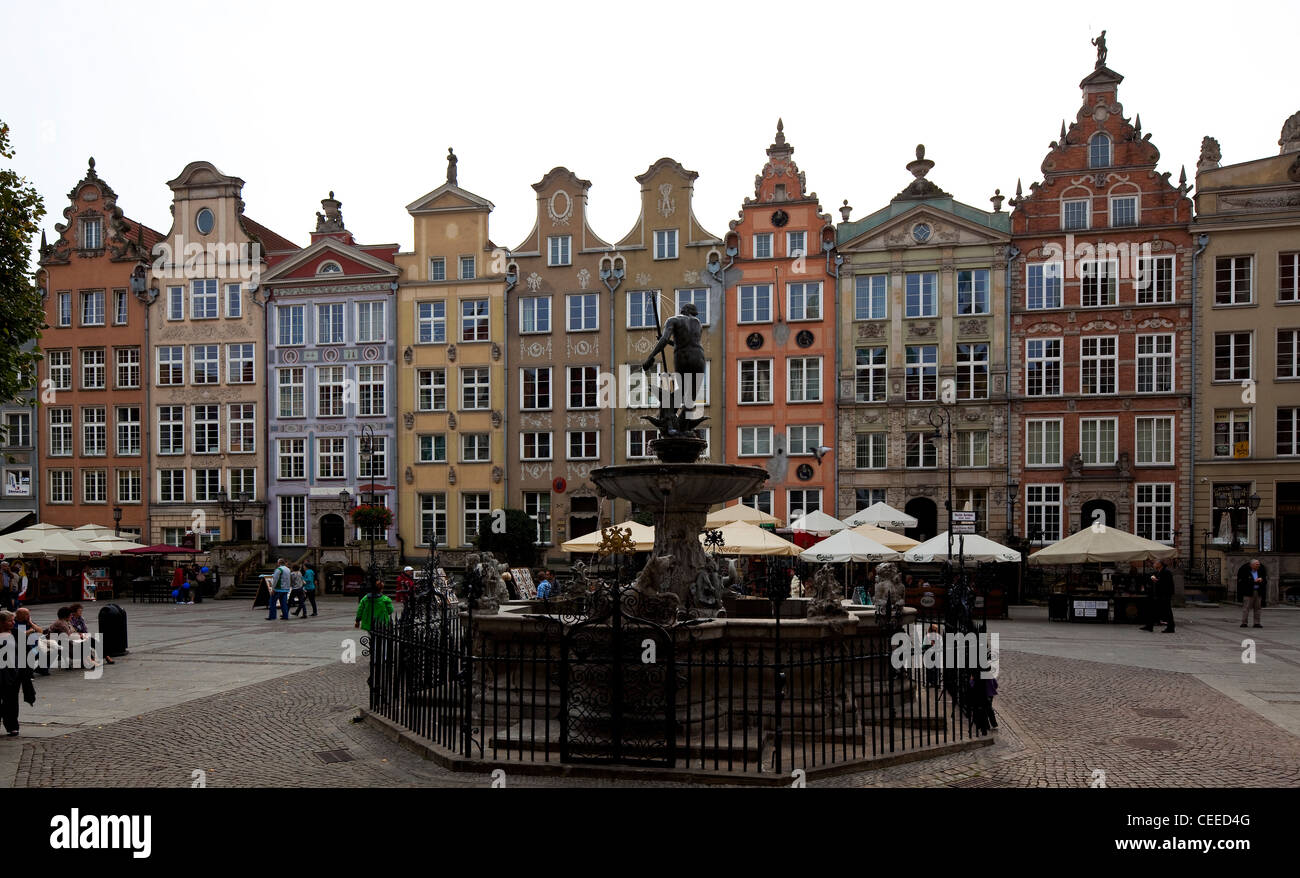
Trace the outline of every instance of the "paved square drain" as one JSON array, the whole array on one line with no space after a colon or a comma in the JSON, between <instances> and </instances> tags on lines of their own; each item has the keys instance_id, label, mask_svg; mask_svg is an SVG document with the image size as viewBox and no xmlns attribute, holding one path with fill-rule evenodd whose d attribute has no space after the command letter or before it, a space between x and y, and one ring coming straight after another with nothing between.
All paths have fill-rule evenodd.
<instances>
[{"instance_id":1,"label":"paved square drain","mask_svg":"<svg viewBox=\"0 0 1300 878\"><path fill-rule=\"evenodd\" d=\"M324 763L328 764L354 761L355 757L347 750L342 749L338 750L315 751L314 755Z\"/></svg>"},{"instance_id":2,"label":"paved square drain","mask_svg":"<svg viewBox=\"0 0 1300 878\"><path fill-rule=\"evenodd\" d=\"M1176 709L1154 708L1134 708L1135 712L1140 716L1151 718L1187 718L1187 714L1180 710Z\"/></svg>"}]
</instances>

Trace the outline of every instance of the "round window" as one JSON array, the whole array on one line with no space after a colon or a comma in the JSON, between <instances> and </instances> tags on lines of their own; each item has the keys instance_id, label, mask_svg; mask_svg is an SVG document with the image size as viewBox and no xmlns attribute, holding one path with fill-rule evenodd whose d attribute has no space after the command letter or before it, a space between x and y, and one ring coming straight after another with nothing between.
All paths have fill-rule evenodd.
<instances>
[{"instance_id":1,"label":"round window","mask_svg":"<svg viewBox=\"0 0 1300 878\"><path fill-rule=\"evenodd\" d=\"M207 208L202 208L196 216L196 227L200 234L205 235L210 234L214 227L215 222L214 216L211 210Z\"/></svg>"},{"instance_id":2,"label":"round window","mask_svg":"<svg viewBox=\"0 0 1300 878\"><path fill-rule=\"evenodd\" d=\"M914 240L919 243L923 243L929 240L932 234L932 229L930 225L926 223L919 223L913 228L912 233Z\"/></svg>"}]
</instances>

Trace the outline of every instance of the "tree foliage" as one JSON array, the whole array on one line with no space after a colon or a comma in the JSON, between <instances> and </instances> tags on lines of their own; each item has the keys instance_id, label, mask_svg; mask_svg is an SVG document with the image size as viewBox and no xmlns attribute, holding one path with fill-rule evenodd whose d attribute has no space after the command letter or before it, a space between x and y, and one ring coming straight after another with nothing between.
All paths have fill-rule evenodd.
<instances>
[{"instance_id":1,"label":"tree foliage","mask_svg":"<svg viewBox=\"0 0 1300 878\"><path fill-rule=\"evenodd\" d=\"M0 170L0 404L26 402L33 386L36 366L42 356L34 343L45 326L43 306L31 267L31 251L45 212L43 200L29 181L9 167ZM9 141L9 126L0 120L0 157L10 160L15 156Z\"/></svg>"},{"instance_id":2,"label":"tree foliage","mask_svg":"<svg viewBox=\"0 0 1300 878\"><path fill-rule=\"evenodd\" d=\"M483 518L475 545L481 550L504 556L511 567L532 567L537 554L537 524L525 511L516 509L505 509L504 529L494 530L495 515Z\"/></svg>"}]
</instances>

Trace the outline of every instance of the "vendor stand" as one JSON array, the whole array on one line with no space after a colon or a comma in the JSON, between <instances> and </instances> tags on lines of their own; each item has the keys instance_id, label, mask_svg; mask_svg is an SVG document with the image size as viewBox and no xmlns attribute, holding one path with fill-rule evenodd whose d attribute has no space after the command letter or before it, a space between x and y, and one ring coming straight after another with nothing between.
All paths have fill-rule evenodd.
<instances>
[{"instance_id":1,"label":"vendor stand","mask_svg":"<svg viewBox=\"0 0 1300 878\"><path fill-rule=\"evenodd\" d=\"M1177 557L1176 548L1097 523L1036 552L1028 558L1028 563L1036 566L1067 567L1049 598L1049 621L1106 622L1114 609L1114 621L1135 624L1149 618L1150 598L1147 592L1148 575L1136 565L1155 560Z\"/></svg>"},{"instance_id":2,"label":"vendor stand","mask_svg":"<svg viewBox=\"0 0 1300 878\"><path fill-rule=\"evenodd\" d=\"M985 619L990 615L1005 619L1008 614L1006 595L995 565L992 572L984 572L987 565L1018 564L1021 558L1020 552L976 534L953 532L951 539L946 531L904 553L904 560L912 564L948 564L957 575L969 564L975 565L972 584L975 595L975 609L981 611ZM908 605L920 607L935 613L942 612L946 604L947 590L945 585L931 583L924 585L918 584L908 589Z\"/></svg>"}]
</instances>

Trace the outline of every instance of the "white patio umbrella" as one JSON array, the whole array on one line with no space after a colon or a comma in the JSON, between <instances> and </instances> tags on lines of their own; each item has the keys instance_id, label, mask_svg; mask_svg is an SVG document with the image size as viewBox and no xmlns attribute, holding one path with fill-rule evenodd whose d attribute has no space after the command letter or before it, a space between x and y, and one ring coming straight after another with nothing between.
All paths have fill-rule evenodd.
<instances>
[{"instance_id":1,"label":"white patio umbrella","mask_svg":"<svg viewBox=\"0 0 1300 878\"><path fill-rule=\"evenodd\" d=\"M903 552L920 545L920 542L904 535L872 525L859 525L851 529L855 532L862 535L898 552Z\"/></svg>"},{"instance_id":2,"label":"white patio umbrella","mask_svg":"<svg viewBox=\"0 0 1300 878\"><path fill-rule=\"evenodd\" d=\"M800 547L764 529L747 522L740 521L727 524L718 529L723 535L723 545L716 547L716 553L731 555L793 556L801 553ZM701 534L699 539L704 540L706 534Z\"/></svg>"},{"instance_id":3,"label":"white patio umbrella","mask_svg":"<svg viewBox=\"0 0 1300 878\"><path fill-rule=\"evenodd\" d=\"M801 552L799 556L801 560L823 563L896 561L903 557L900 553L852 530L844 530Z\"/></svg>"},{"instance_id":4,"label":"white patio umbrella","mask_svg":"<svg viewBox=\"0 0 1300 878\"><path fill-rule=\"evenodd\" d=\"M106 537L96 537L86 541L88 545L94 546L105 554L117 554L128 549L141 548L143 544L124 538L108 536Z\"/></svg>"},{"instance_id":5,"label":"white patio umbrella","mask_svg":"<svg viewBox=\"0 0 1300 878\"><path fill-rule=\"evenodd\" d=\"M1147 561L1175 557L1178 553L1177 548L1146 539L1112 527L1100 526L1089 526L1066 538L1039 550L1029 556L1028 563L1036 565L1068 564L1102 562L1126 562Z\"/></svg>"},{"instance_id":6,"label":"white patio umbrella","mask_svg":"<svg viewBox=\"0 0 1300 878\"><path fill-rule=\"evenodd\" d=\"M903 554L904 560L915 563L941 562L948 559L955 563L961 557L970 562L1017 562L1021 560L1021 553L976 534L954 534L952 538L952 556L948 558L948 532L945 531Z\"/></svg>"},{"instance_id":7,"label":"white patio umbrella","mask_svg":"<svg viewBox=\"0 0 1300 878\"><path fill-rule=\"evenodd\" d=\"M630 520L613 525L615 529L631 531L631 538L635 544L636 551L652 551L654 544L654 528ZM592 553L597 551L604 537L601 528L590 533L573 539L561 544L561 550L568 552Z\"/></svg>"},{"instance_id":8,"label":"white patio umbrella","mask_svg":"<svg viewBox=\"0 0 1300 878\"><path fill-rule=\"evenodd\" d=\"M24 557L23 549L27 544L7 536L0 536L0 560Z\"/></svg>"},{"instance_id":9,"label":"white patio umbrella","mask_svg":"<svg viewBox=\"0 0 1300 878\"><path fill-rule=\"evenodd\" d=\"M914 517L898 510L881 501L861 510L844 521L849 525L853 526L868 524L883 528L915 528L919 521Z\"/></svg>"},{"instance_id":10,"label":"white patio umbrella","mask_svg":"<svg viewBox=\"0 0 1300 878\"><path fill-rule=\"evenodd\" d=\"M56 557L72 557L103 555L109 554L104 549L77 538L72 532L60 529L46 531L22 542L24 555L42 555Z\"/></svg>"},{"instance_id":11,"label":"white patio umbrella","mask_svg":"<svg viewBox=\"0 0 1300 878\"><path fill-rule=\"evenodd\" d=\"M71 533L79 539L86 540L92 540L104 537L117 537L118 535L114 528L96 524L86 524L71 530Z\"/></svg>"},{"instance_id":12,"label":"white patio umbrella","mask_svg":"<svg viewBox=\"0 0 1300 878\"><path fill-rule=\"evenodd\" d=\"M822 535L838 533L848 529L849 525L819 510L814 510L792 521L790 525L790 530Z\"/></svg>"},{"instance_id":13,"label":"white patio umbrella","mask_svg":"<svg viewBox=\"0 0 1300 878\"><path fill-rule=\"evenodd\" d=\"M716 527L735 522L747 522L753 524L772 524L779 527L782 523L780 519L748 505L738 503L710 513L705 520L708 525Z\"/></svg>"}]
</instances>

